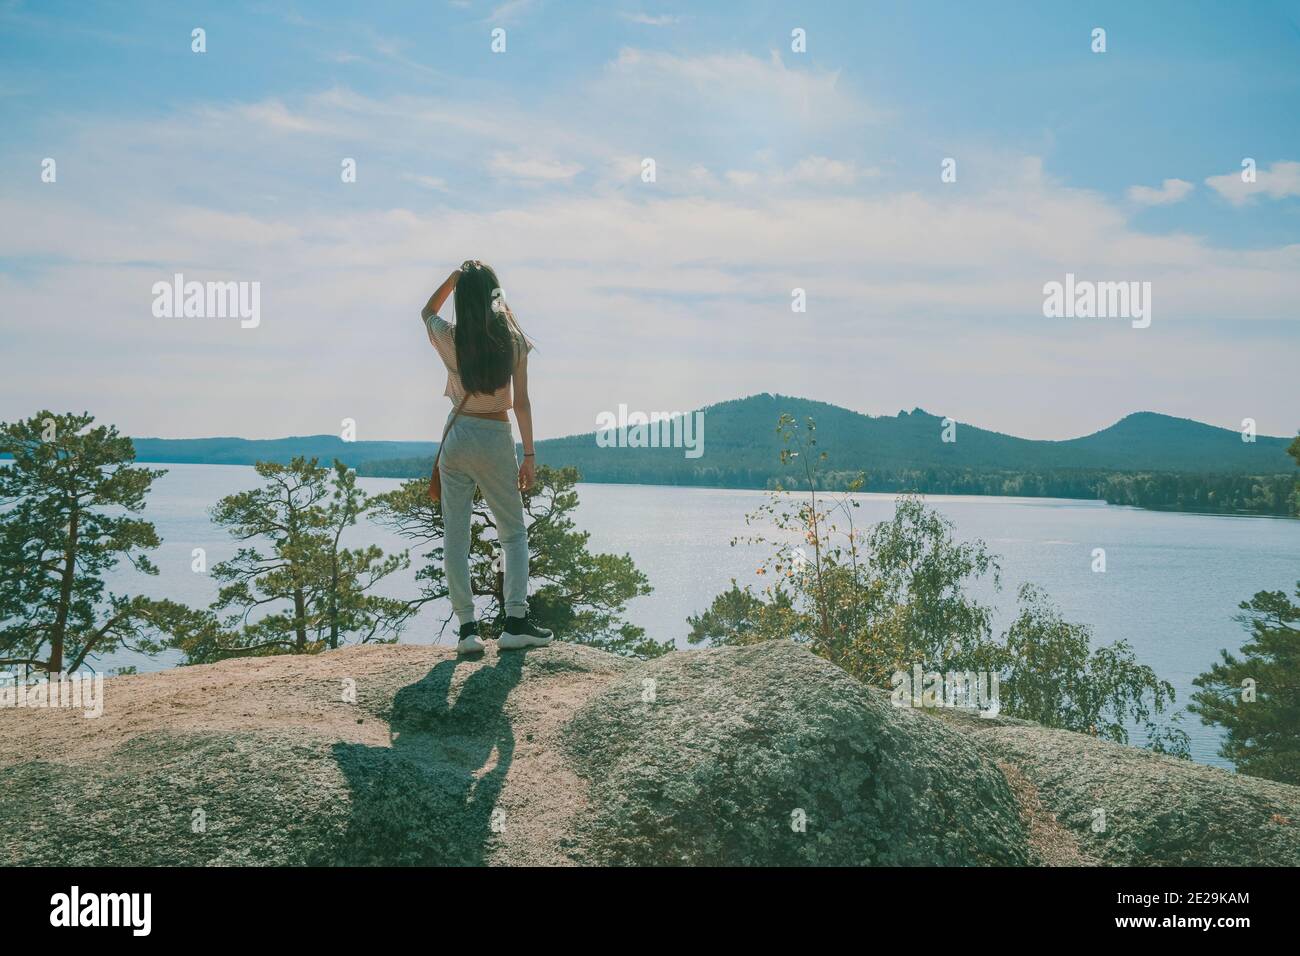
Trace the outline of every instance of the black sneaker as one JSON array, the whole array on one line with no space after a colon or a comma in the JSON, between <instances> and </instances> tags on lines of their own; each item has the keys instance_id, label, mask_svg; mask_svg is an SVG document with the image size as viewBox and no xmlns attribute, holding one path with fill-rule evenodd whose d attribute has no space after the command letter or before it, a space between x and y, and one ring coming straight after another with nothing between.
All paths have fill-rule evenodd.
<instances>
[{"instance_id":1,"label":"black sneaker","mask_svg":"<svg viewBox=\"0 0 1300 956\"><path fill-rule=\"evenodd\" d=\"M551 643L553 636L551 631L537 626L526 616L519 617L507 616L497 643L499 648L505 650L521 649L531 647L543 647Z\"/></svg>"},{"instance_id":2,"label":"black sneaker","mask_svg":"<svg viewBox=\"0 0 1300 956\"><path fill-rule=\"evenodd\" d=\"M477 635L477 621L470 621L460 626L459 633L459 639L456 649L458 654L463 655L484 653L484 646Z\"/></svg>"}]
</instances>

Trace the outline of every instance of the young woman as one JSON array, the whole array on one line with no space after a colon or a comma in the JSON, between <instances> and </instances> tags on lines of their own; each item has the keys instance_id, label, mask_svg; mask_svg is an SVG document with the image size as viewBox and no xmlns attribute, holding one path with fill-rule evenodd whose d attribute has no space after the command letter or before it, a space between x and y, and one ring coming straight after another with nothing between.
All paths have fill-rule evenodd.
<instances>
[{"instance_id":1,"label":"young woman","mask_svg":"<svg viewBox=\"0 0 1300 956\"><path fill-rule=\"evenodd\" d=\"M503 650L545 646L553 639L550 631L535 625L528 617L529 548L520 491L534 482L533 428L527 378L527 354L532 348L505 302L495 271L477 260L468 260L439 286L421 312L429 339L448 369L445 393L455 404L438 459L444 527L444 567L453 609L459 623L458 654L482 653L484 644L478 638L469 568L471 510L477 486L494 516L504 567L504 625L497 644ZM523 464L519 464L507 411L513 406L524 449ZM447 323L437 313L454 290L455 325Z\"/></svg>"}]
</instances>

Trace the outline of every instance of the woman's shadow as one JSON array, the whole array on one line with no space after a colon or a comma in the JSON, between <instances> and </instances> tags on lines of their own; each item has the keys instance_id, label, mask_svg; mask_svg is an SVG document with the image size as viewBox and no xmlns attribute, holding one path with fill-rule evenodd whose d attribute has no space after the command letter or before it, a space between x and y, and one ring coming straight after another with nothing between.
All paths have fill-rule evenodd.
<instances>
[{"instance_id":1,"label":"woman's shadow","mask_svg":"<svg viewBox=\"0 0 1300 956\"><path fill-rule=\"evenodd\" d=\"M482 865L493 836L504 830L504 813L496 805L513 757L514 737L504 704L521 677L525 654L508 652L474 660L456 659L441 661L423 679L400 689L393 700L390 722L390 748L339 742L332 752L350 787L352 809L347 829L332 862L349 865ZM455 676L470 671L456 687Z\"/></svg>"}]
</instances>

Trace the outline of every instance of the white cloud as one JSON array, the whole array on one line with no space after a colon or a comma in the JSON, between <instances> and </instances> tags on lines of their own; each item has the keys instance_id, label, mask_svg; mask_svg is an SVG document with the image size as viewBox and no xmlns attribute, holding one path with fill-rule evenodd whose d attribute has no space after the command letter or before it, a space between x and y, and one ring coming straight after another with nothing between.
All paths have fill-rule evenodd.
<instances>
[{"instance_id":1,"label":"white cloud","mask_svg":"<svg viewBox=\"0 0 1300 956\"><path fill-rule=\"evenodd\" d=\"M510 23L528 11L533 5L533 0L506 0L491 11L488 20L495 23Z\"/></svg>"},{"instance_id":2,"label":"white cloud","mask_svg":"<svg viewBox=\"0 0 1300 956\"><path fill-rule=\"evenodd\" d=\"M407 55L403 50L404 42L398 39L378 35L374 35L372 41L372 48L382 62L430 76L440 76L439 71L430 66L426 63Z\"/></svg>"},{"instance_id":3,"label":"white cloud","mask_svg":"<svg viewBox=\"0 0 1300 956\"><path fill-rule=\"evenodd\" d=\"M840 72L787 66L775 50L766 61L747 53L721 53L687 57L660 51L624 48L607 68L607 82L602 85L612 99L634 98L642 103L670 110L675 116L686 115L712 124L715 129L735 120L760 121L773 125L794 121L811 126L837 126L880 119L884 113L868 104L841 83Z\"/></svg>"},{"instance_id":4,"label":"white cloud","mask_svg":"<svg viewBox=\"0 0 1300 956\"><path fill-rule=\"evenodd\" d=\"M508 155L504 153L497 153L492 156L488 166L495 175L506 178L544 182L568 181L584 169L580 164L564 162L527 154Z\"/></svg>"},{"instance_id":5,"label":"white cloud","mask_svg":"<svg viewBox=\"0 0 1300 956\"><path fill-rule=\"evenodd\" d=\"M1192 183L1176 178L1164 179L1160 188L1136 185L1129 188L1127 195L1130 200L1141 205L1167 205L1179 202L1186 198L1195 187Z\"/></svg>"},{"instance_id":6,"label":"white cloud","mask_svg":"<svg viewBox=\"0 0 1300 956\"><path fill-rule=\"evenodd\" d=\"M717 180L713 173L707 167L702 164L696 164L687 169L687 176L689 181L695 185L705 187L716 185Z\"/></svg>"},{"instance_id":7,"label":"white cloud","mask_svg":"<svg viewBox=\"0 0 1300 956\"><path fill-rule=\"evenodd\" d=\"M1015 180L1003 190L955 199L945 193L774 198L727 191L721 196L537 195L528 202L481 208L269 210L237 216L148 199L123 214L89 212L72 201L2 199L0 217L23 227L0 234L0 255L65 260L27 277L0 276L6 315L40 317L4 333L12 361L0 391L0 418L30 413L30 404L87 407L137 433L269 435L330 432L342 417L357 418L370 438L436 435L441 371L423 346L415 315L441 272L470 255L497 265L523 323L540 342L537 376L547 398L541 435L589 429L594 410L636 398L645 407L681 408L774 387L863 408L867 403L959 407L963 418L1027 432L1037 412L1021 401L1024 375L1050 383L1055 438L1076 421L1184 400L1176 382L1196 376L1199 407L1180 410L1207 419L1211 402L1284 407L1288 380L1270 356L1282 353L1271 331L1206 339L1195 323L1288 318L1300 290L1300 246L1232 252L1188 236L1157 237L1134 232L1117 206L1096 194ZM1042 283L1070 271L1086 278L1152 280L1156 318L1144 333L1100 323L1048 323L1040 315ZM198 278L261 280L263 325L252 332L209 320L159 322L150 316L150 285L174 270ZM788 295L794 286L808 289L810 314L791 317ZM1126 386L1099 392L1089 369ZM726 340L731 358L719 366L709 344ZM809 332L792 352L793 322L808 322ZM69 302L94 302L94 318L65 306ZM1016 389L994 387L1014 368Z\"/></svg>"},{"instance_id":8,"label":"white cloud","mask_svg":"<svg viewBox=\"0 0 1300 956\"><path fill-rule=\"evenodd\" d=\"M650 15L642 12L630 13L625 12L620 15L628 21L642 25L659 27L675 25L682 22L683 18L675 15Z\"/></svg>"},{"instance_id":9,"label":"white cloud","mask_svg":"<svg viewBox=\"0 0 1300 956\"><path fill-rule=\"evenodd\" d=\"M439 191L447 191L449 187L446 181L443 178L424 175L406 173L402 178L406 181L412 182L427 189Z\"/></svg>"},{"instance_id":10,"label":"white cloud","mask_svg":"<svg viewBox=\"0 0 1300 956\"><path fill-rule=\"evenodd\" d=\"M1276 161L1267 169L1257 169L1255 183L1244 182L1240 171L1206 178L1205 183L1234 205L1239 206L1253 201L1260 196L1276 199L1300 195L1300 162L1290 161Z\"/></svg>"},{"instance_id":11,"label":"white cloud","mask_svg":"<svg viewBox=\"0 0 1300 956\"><path fill-rule=\"evenodd\" d=\"M798 121L820 122L828 102L861 118L872 111L832 76L741 55L694 58L625 52L586 93L585 114L611 118L598 128L572 122L574 95L541 103L494 102L491 114L442 97L368 98L341 87L310 96L190 111L159 120L83 119L57 153L103 158L78 172L76 191L0 182L1 258L33 267L0 273L7 369L0 387L0 420L30 413L32 404L92 409L134 433L266 435L331 432L343 416L357 418L366 437L436 437L441 379L435 356L422 350L417 315L439 271L472 256L497 264L526 328L539 340L547 436L590 428L594 407L684 407L761 390L800 392L855 407L946 403L964 419L1021 431L1040 414L1018 383L1036 375L1051 393L1053 429L1069 429L1074 414L1095 425L1104 401L1122 412L1150 406L1212 419L1208 406L1288 407L1280 337L1300 295L1300 245L1239 251L1190 235L1150 235L1133 228L1131 205L1051 180L1037 156L994 157L990 176L963 158L963 187L885 192L889 179L861 188L877 171L816 145L803 156L778 153ZM201 321L160 323L149 314L149 285L175 270L197 277L262 281L264 324L249 332ZM1041 285L1069 271L1087 279L1152 281L1155 312L1149 331L1043 321ZM636 176L661 110L675 111L727 148L712 156L665 139L654 186ZM772 130L770 138L729 155L732 128ZM336 182L342 155L359 155L361 189ZM792 317L789 295L794 286L808 290L810 314ZM270 194L280 201L210 209L236 198ZM1243 320L1264 320L1240 337L1222 329ZM93 303L93 321L68 302ZM720 341L735 357L717 362Z\"/></svg>"},{"instance_id":12,"label":"white cloud","mask_svg":"<svg viewBox=\"0 0 1300 956\"><path fill-rule=\"evenodd\" d=\"M759 171L749 170L730 170L724 173L726 180L739 187L749 187L762 183L768 185L807 185L845 187L853 185L861 179L872 178L880 175L880 170L874 167L864 168L850 161L836 160L821 156L810 156L802 159L789 168L771 168Z\"/></svg>"},{"instance_id":13,"label":"white cloud","mask_svg":"<svg viewBox=\"0 0 1300 956\"><path fill-rule=\"evenodd\" d=\"M235 112L252 122L278 131L297 133L319 133L332 132L331 127L300 112L291 111L284 103L277 99L271 99L236 108Z\"/></svg>"},{"instance_id":14,"label":"white cloud","mask_svg":"<svg viewBox=\"0 0 1300 956\"><path fill-rule=\"evenodd\" d=\"M776 174L775 180L779 182L810 183L849 186L863 178L878 176L880 171L875 168L863 168L852 162L831 159L821 156L810 156L801 160L790 169Z\"/></svg>"}]
</instances>

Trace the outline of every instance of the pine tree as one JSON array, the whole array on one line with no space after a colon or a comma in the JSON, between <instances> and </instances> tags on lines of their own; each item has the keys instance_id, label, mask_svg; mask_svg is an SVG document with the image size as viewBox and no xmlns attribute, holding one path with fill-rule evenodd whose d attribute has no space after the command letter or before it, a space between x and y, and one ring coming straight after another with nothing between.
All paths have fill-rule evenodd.
<instances>
[{"instance_id":1,"label":"pine tree","mask_svg":"<svg viewBox=\"0 0 1300 956\"><path fill-rule=\"evenodd\" d=\"M1251 639L1241 647L1240 657L1221 650L1221 661L1193 681L1201 690L1194 693L1189 709L1200 716L1203 723L1223 726L1228 732L1219 753L1232 762L1241 773L1300 785L1300 605L1291 601L1283 591L1262 591L1240 606L1245 613L1237 618L1251 633ZM1294 594L1300 600L1300 581Z\"/></svg>"},{"instance_id":2,"label":"pine tree","mask_svg":"<svg viewBox=\"0 0 1300 956\"><path fill-rule=\"evenodd\" d=\"M145 576L158 574L146 553L161 544L153 525L139 516L151 485L165 471L136 467L133 443L111 426L95 426L91 415L41 411L28 420L0 424L0 451L14 456L12 465L0 469L0 665L26 665L53 673L77 671L90 657L124 648L152 654L161 650L164 635L191 634L208 625L204 615L175 602L107 593L103 578L124 560Z\"/></svg>"}]
</instances>

